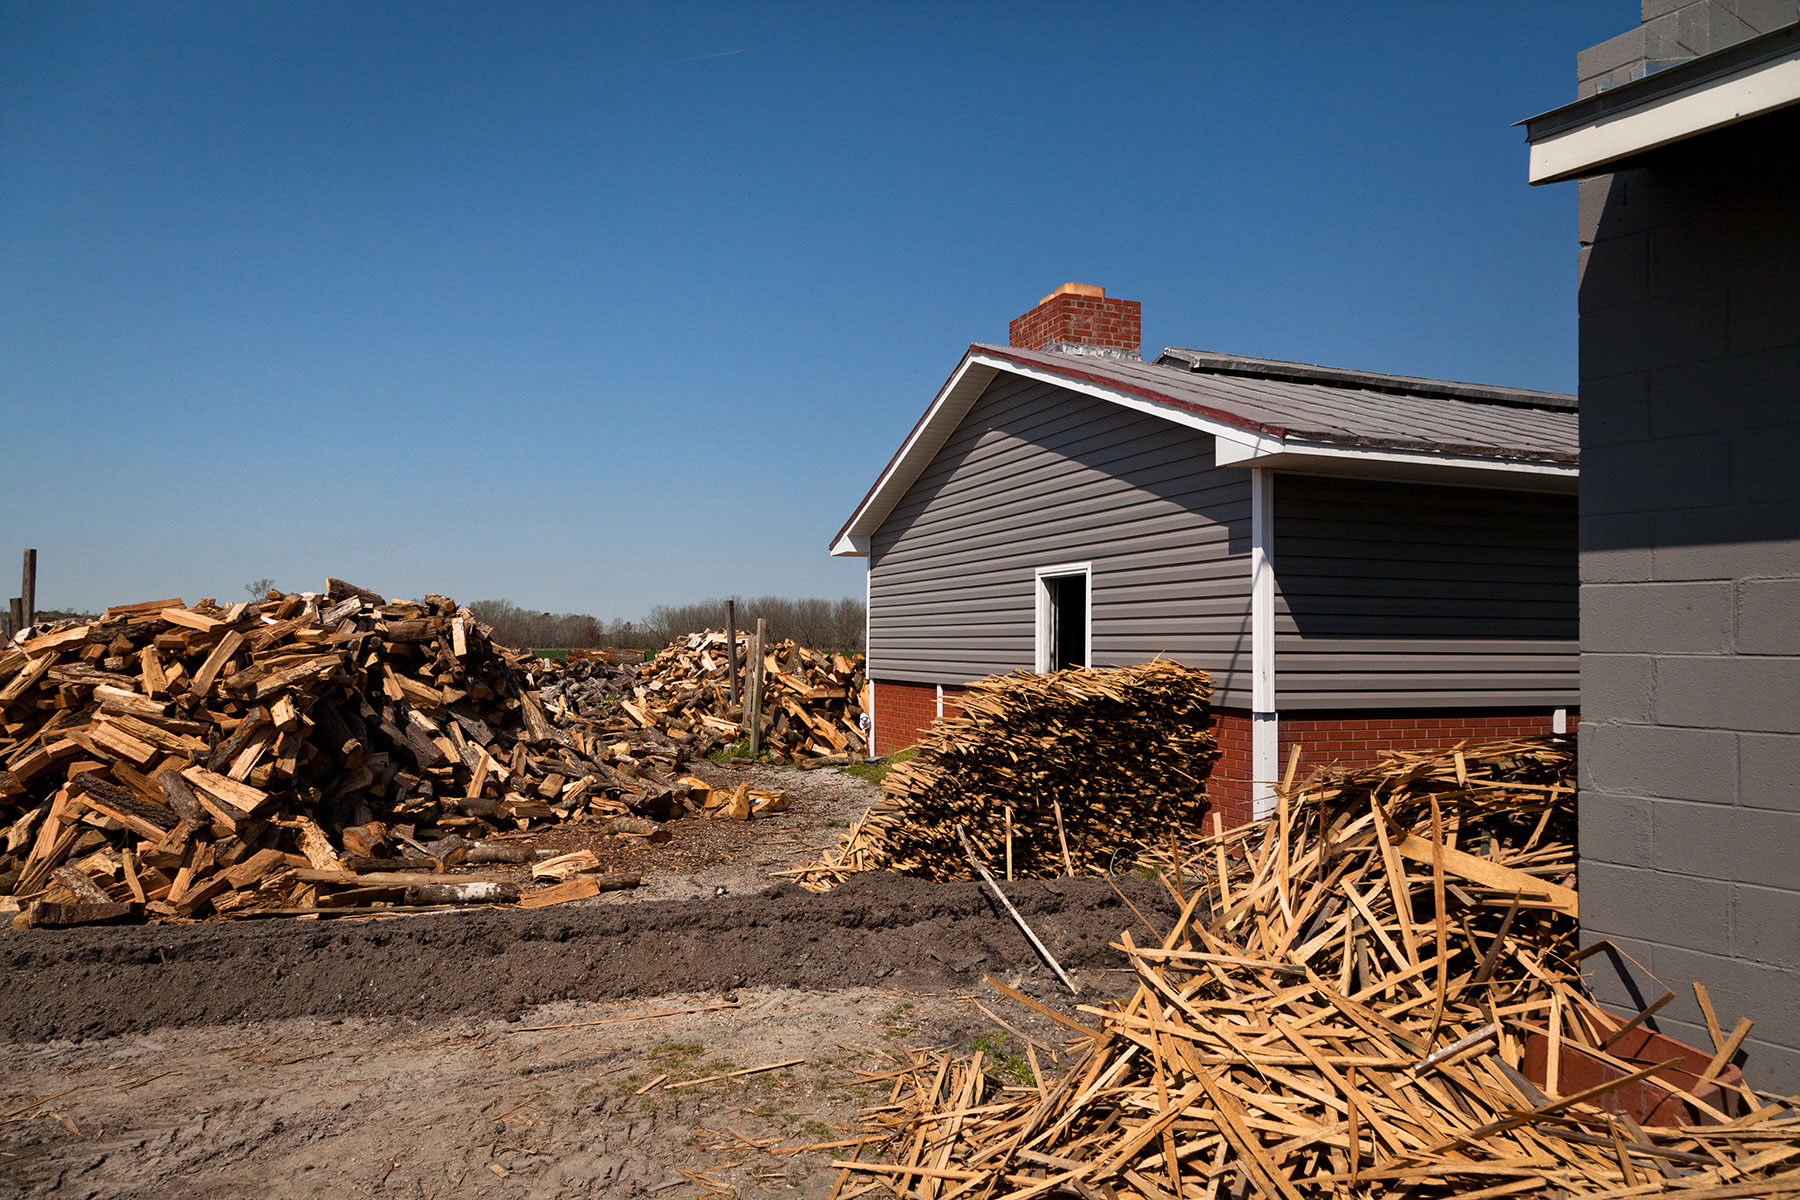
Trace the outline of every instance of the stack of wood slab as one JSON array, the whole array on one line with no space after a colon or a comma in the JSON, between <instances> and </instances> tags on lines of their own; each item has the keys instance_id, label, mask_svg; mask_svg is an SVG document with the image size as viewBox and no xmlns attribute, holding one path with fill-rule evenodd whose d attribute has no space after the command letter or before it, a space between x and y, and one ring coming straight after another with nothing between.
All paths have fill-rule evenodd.
<instances>
[{"instance_id":1,"label":"stack of wood slab","mask_svg":"<svg viewBox=\"0 0 1800 1200\"><path fill-rule=\"evenodd\" d=\"M694 806L677 774L682 747L630 720L552 719L529 689L530 656L497 645L467 611L444 597L398 603L334 579L323 594L291 594L227 606L170 599L109 608L97 621L68 624L0 648L0 890L50 923L140 915L169 919L383 902L405 887L434 881L461 854L430 852L452 835L464 842L585 816L666 818Z\"/></svg>"},{"instance_id":2,"label":"stack of wood slab","mask_svg":"<svg viewBox=\"0 0 1800 1200\"><path fill-rule=\"evenodd\" d=\"M973 873L956 837L959 825L996 873L1014 878L1102 872L1135 862L1144 844L1203 831L1206 767L1218 751L1209 730L1210 677L1204 672L1160 660L1121 668L1074 668L1050 674L1020 673L978 680L958 700L962 716L938 720L918 744L915 758L895 765L883 782L885 796L823 860L796 874L801 885L822 891L858 870L885 869L942 880L968 878Z\"/></svg>"},{"instance_id":3,"label":"stack of wood slab","mask_svg":"<svg viewBox=\"0 0 1800 1200\"><path fill-rule=\"evenodd\" d=\"M1139 983L1130 999L1063 1015L1002 987L1075 1033L1073 1065L1052 1075L1032 1052L1034 1087L1003 1086L988 1060L915 1053L900 1064L891 1103L869 1113L872 1124L893 1134L896 1162L843 1163L903 1195L1214 1197L1684 1196L1691 1200L1800 1195L1800 1118L1789 1104L1751 1092L1732 1063L1750 1023L1725 1032L1698 984L1714 1045L1695 1051L1646 1030L1653 1008L1628 1019L1604 1011L1584 993L1577 971L1574 774L1571 750L1548 741L1507 743L1431 756L1402 756L1368 770L1324 774L1282 795L1276 818L1192 846L1213 869L1170 927L1134 926L1116 942Z\"/></svg>"},{"instance_id":4,"label":"stack of wood slab","mask_svg":"<svg viewBox=\"0 0 1800 1200\"><path fill-rule=\"evenodd\" d=\"M865 678L864 656L817 652L786 640L769 644L763 656L762 746L783 758L801 761L860 756L866 745L860 725ZM630 696L619 703L642 726L659 730L698 751L736 742L748 734L742 699L734 706L730 697L730 653L724 631L703 631L675 641L642 666ZM740 699L749 695L752 636L739 634L736 649Z\"/></svg>"}]
</instances>

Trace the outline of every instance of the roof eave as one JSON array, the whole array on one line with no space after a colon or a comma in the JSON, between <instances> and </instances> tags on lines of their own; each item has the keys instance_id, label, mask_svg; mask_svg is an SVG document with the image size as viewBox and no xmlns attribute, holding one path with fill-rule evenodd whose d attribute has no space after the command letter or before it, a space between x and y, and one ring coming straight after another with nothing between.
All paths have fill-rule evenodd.
<instances>
[{"instance_id":1,"label":"roof eave","mask_svg":"<svg viewBox=\"0 0 1800 1200\"><path fill-rule=\"evenodd\" d=\"M1494 486L1563 486L1549 481L1566 480L1571 487L1579 469L1574 455L1442 446L1427 447L1375 439L1326 440L1161 394L1131 382L1109 378L1073 362L1051 369L1000 348L975 344L969 350L830 545L832 556L867 556L873 534L995 377L1003 371L1085 394L1183 425L1215 438L1216 460L1220 465L1265 466L1330 473L1401 475L1421 478L1462 479Z\"/></svg>"},{"instance_id":2,"label":"roof eave","mask_svg":"<svg viewBox=\"0 0 1800 1200\"><path fill-rule=\"evenodd\" d=\"M1796 23L1525 120L1530 148L1529 183L1539 185L1602 174L1643 153L1800 103L1800 23Z\"/></svg>"},{"instance_id":3,"label":"roof eave","mask_svg":"<svg viewBox=\"0 0 1800 1200\"><path fill-rule=\"evenodd\" d=\"M1354 444L1287 440L1277 441L1264 440L1253 448L1220 440L1216 459L1220 464L1318 474L1363 476L1510 489L1573 492L1579 482L1579 463L1574 455L1466 453L1452 448L1424 448L1367 441Z\"/></svg>"}]
</instances>

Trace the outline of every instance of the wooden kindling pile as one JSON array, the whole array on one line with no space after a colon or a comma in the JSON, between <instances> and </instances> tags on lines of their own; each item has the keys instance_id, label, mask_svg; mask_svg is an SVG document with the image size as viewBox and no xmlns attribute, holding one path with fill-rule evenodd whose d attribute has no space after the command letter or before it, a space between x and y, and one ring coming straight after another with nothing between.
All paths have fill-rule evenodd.
<instances>
[{"instance_id":1,"label":"wooden kindling pile","mask_svg":"<svg viewBox=\"0 0 1800 1200\"><path fill-rule=\"evenodd\" d=\"M507 884L455 893L436 888L474 839L583 817L670 816L692 807L677 771L683 747L620 716L605 722L546 710L531 690L534 659L494 643L485 627L446 597L399 603L333 579L324 593L272 594L261 603L185 605L177 598L111 607L96 621L67 624L0 649L0 888L27 908L27 922L61 924L144 916L168 919L407 902L511 899L518 891L506 879L455 877L459 882Z\"/></svg>"},{"instance_id":2,"label":"wooden kindling pile","mask_svg":"<svg viewBox=\"0 0 1800 1200\"><path fill-rule=\"evenodd\" d=\"M805 766L817 760L849 761L862 755L866 745L859 723L866 679L864 656L818 652L786 639L766 646L757 662L753 634L739 633L736 642L736 659L745 697L751 694L751 678L760 664L760 731L762 747ZM749 737L753 715L731 698L731 654L724 631L703 631L675 641L645 664L621 708L643 727L657 729L700 752Z\"/></svg>"},{"instance_id":3,"label":"wooden kindling pile","mask_svg":"<svg viewBox=\"0 0 1800 1200\"><path fill-rule=\"evenodd\" d=\"M1747 1089L1731 1062L1748 1021L1684 1066L1655 1046L1646 1062L1627 1048L1643 1044L1642 1023L1609 1015L1586 996L1577 973L1573 755L1565 744L1519 741L1434 755L1401 755L1369 770L1324 773L1282 793L1277 817L1191 845L1211 868L1187 895L1171 927L1126 930L1117 943L1138 983L1130 999L1064 1016L1028 1000L1076 1033L1072 1065L1053 1076L1033 1057L1034 1085L1006 1086L974 1058L915 1052L899 1064L890 1101L866 1114L871 1130L890 1134L888 1161L838 1163L869 1181L840 1195L872 1190L944 1200L960 1196L1271 1197L1685 1196L1691 1200L1800 1195L1800 1115ZM1580 1059L1596 1066L1572 1082L1558 1067Z\"/></svg>"},{"instance_id":4,"label":"wooden kindling pile","mask_svg":"<svg viewBox=\"0 0 1800 1200\"><path fill-rule=\"evenodd\" d=\"M884 796L824 858L795 874L802 886L824 891L858 870L885 869L942 880L971 877L955 833L960 825L993 871L1009 879L1103 872L1131 865L1149 843L1201 832L1207 797L1202 783L1217 749L1210 730L1210 678L1202 671L1161 660L1120 668L1074 668L1050 674L1020 673L978 680L958 700L962 715L937 721L918 745L916 758L896 764L883 782Z\"/></svg>"}]
</instances>

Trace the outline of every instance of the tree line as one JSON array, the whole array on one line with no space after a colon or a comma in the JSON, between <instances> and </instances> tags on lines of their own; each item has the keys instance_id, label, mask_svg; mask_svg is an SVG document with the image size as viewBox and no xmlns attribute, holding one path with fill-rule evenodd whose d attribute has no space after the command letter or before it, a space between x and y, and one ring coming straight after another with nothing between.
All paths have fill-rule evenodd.
<instances>
[{"instance_id":1,"label":"tree line","mask_svg":"<svg viewBox=\"0 0 1800 1200\"><path fill-rule=\"evenodd\" d=\"M616 617L606 621L590 614L541 612L522 608L508 600L480 600L468 606L477 619L492 627L499 642L517 647L586 649L605 648L655 650L688 633L725 627L725 600L720 598L679 605L657 605L639 622ZM757 618L766 619L771 640L791 639L813 649L860 653L864 648L866 607L862 600L762 596L746 599L735 596L738 628L754 630Z\"/></svg>"}]
</instances>

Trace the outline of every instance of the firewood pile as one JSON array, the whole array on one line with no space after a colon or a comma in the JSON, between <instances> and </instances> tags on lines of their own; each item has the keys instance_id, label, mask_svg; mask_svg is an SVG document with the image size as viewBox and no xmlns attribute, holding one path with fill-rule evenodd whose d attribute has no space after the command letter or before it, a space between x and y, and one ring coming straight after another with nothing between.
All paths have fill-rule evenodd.
<instances>
[{"instance_id":1,"label":"firewood pile","mask_svg":"<svg viewBox=\"0 0 1800 1200\"><path fill-rule=\"evenodd\" d=\"M456 863L522 863L520 847L486 847L485 836L583 818L659 819L701 808L678 772L682 746L617 714L611 721L582 718L559 703L555 720L525 685L532 659L493 643L485 628L446 597L396 603L333 579L324 595L272 593L265 603L183 605L177 598L110 608L95 622L66 624L0 648L0 889L27 924L68 924L134 918L175 919L352 908L377 904L514 900L521 894L509 878L443 874Z\"/></svg>"},{"instance_id":2,"label":"firewood pile","mask_svg":"<svg viewBox=\"0 0 1800 1200\"><path fill-rule=\"evenodd\" d=\"M1204 777L1217 748L1207 726L1211 683L1207 673L1160 660L1122 668L1073 668L1051 674L1018 673L976 681L959 699L962 716L938 720L917 746L916 758L896 764L883 782L884 796L823 859L794 874L803 887L823 891L859 870L884 869L941 880L969 878L971 871L956 836L960 825L983 858L1007 879L1104 872L1134 862L1142 842L1203 831Z\"/></svg>"},{"instance_id":3,"label":"firewood pile","mask_svg":"<svg viewBox=\"0 0 1800 1200\"><path fill-rule=\"evenodd\" d=\"M605 722L620 716L619 701L630 696L638 678L638 665L619 661L606 652L588 653L572 651L566 659L539 659L532 663L526 682L537 694L540 702L554 719L580 718Z\"/></svg>"},{"instance_id":4,"label":"firewood pile","mask_svg":"<svg viewBox=\"0 0 1800 1200\"><path fill-rule=\"evenodd\" d=\"M1000 990L1069 1026L1076 1058L1059 1074L1029 1056L1035 1086L1004 1086L991 1059L914 1052L898 1065L891 1102L866 1114L873 1129L890 1133L898 1162L835 1163L898 1195L1208 1197L1680 1196L1701 1199L1800 1194L1800 1115L1749 1090L1732 1061L1751 1022L1722 1031L1703 986L1694 984L1715 1044L1700 1052L1649 1032L1642 1023L1658 1005L1626 1021L1589 1000L1577 972L1573 754L1547 739L1396 758L1366 770L1324 773L1280 796L1278 816L1197 845L1211 869L1170 928L1132 929L1117 942L1139 983L1132 998L1065 1016L1001 986Z\"/></svg>"},{"instance_id":5,"label":"firewood pile","mask_svg":"<svg viewBox=\"0 0 1800 1200\"><path fill-rule=\"evenodd\" d=\"M780 757L805 762L824 759L846 761L863 753L866 743L859 725L865 681L865 657L819 652L786 640L769 644L763 656L762 746ZM620 699L621 708L643 727L655 728L700 752L737 741L747 736L744 709L750 686L751 636L739 634L736 648L740 704L731 704L727 636L723 631L703 631L673 642L641 667L629 697Z\"/></svg>"}]
</instances>

